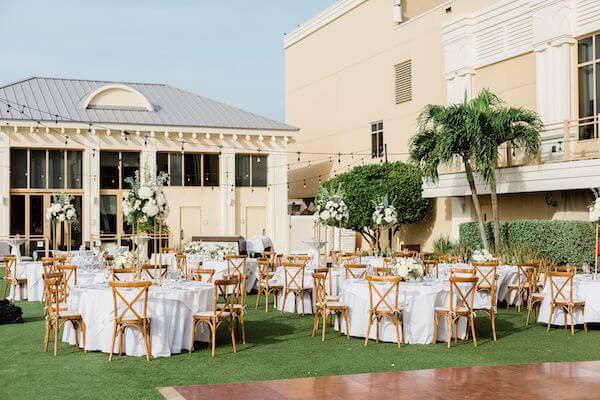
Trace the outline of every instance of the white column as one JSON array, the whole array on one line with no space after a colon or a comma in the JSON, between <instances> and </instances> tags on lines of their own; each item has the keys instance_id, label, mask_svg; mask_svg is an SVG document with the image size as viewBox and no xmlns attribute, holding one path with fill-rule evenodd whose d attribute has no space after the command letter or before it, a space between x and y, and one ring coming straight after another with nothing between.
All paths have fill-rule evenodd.
<instances>
[{"instance_id":1,"label":"white column","mask_svg":"<svg viewBox=\"0 0 600 400\"><path fill-rule=\"evenodd\" d=\"M286 154L276 153L271 153L268 158L268 184L271 185L268 194L268 219L267 223L268 227L268 235L272 240L275 251L289 253L289 219L287 210L288 194L287 156Z\"/></svg>"},{"instance_id":2,"label":"white column","mask_svg":"<svg viewBox=\"0 0 600 400\"><path fill-rule=\"evenodd\" d=\"M221 152L219 169L221 192L221 231L222 235L229 236L235 235L235 196L235 150L230 148L223 148Z\"/></svg>"},{"instance_id":3,"label":"white column","mask_svg":"<svg viewBox=\"0 0 600 400\"><path fill-rule=\"evenodd\" d=\"M83 227L83 241L89 241L92 235L96 238L100 235L100 200L99 196L100 186L100 161L99 138L96 136L91 136L89 145L83 150L83 189L84 193L83 202L83 212L84 216Z\"/></svg>"},{"instance_id":4,"label":"white column","mask_svg":"<svg viewBox=\"0 0 600 400\"><path fill-rule=\"evenodd\" d=\"M473 69L469 68L466 68L459 71L452 72L446 75L447 85L447 99L448 103L458 103L463 102L466 94L468 100L474 96L473 80L475 73Z\"/></svg>"},{"instance_id":5,"label":"white column","mask_svg":"<svg viewBox=\"0 0 600 400\"><path fill-rule=\"evenodd\" d=\"M8 127L4 128L0 128L0 237L7 236L9 235L10 212L10 157L9 138Z\"/></svg>"},{"instance_id":6,"label":"white column","mask_svg":"<svg viewBox=\"0 0 600 400\"><path fill-rule=\"evenodd\" d=\"M452 228L451 235L450 239L454 242L459 242L459 232L460 224L467 222L472 222L473 220L471 211L472 203L469 197L451 197L451 219Z\"/></svg>"}]
</instances>

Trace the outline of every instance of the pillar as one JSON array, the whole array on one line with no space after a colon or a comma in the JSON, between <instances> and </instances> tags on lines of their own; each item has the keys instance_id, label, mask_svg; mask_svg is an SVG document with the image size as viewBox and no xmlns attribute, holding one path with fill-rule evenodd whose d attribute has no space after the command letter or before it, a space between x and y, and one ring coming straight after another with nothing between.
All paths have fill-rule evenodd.
<instances>
[{"instance_id":1,"label":"pillar","mask_svg":"<svg viewBox=\"0 0 600 400\"><path fill-rule=\"evenodd\" d=\"M289 253L289 220L287 208L288 204L288 182L287 165L288 161L287 154L283 153L271 153L268 158L268 183L270 186L268 194L268 235L272 240L275 251L285 253Z\"/></svg>"},{"instance_id":2,"label":"pillar","mask_svg":"<svg viewBox=\"0 0 600 400\"><path fill-rule=\"evenodd\" d=\"M10 213L10 152L8 126L0 129L0 237L5 237L9 235Z\"/></svg>"}]
</instances>

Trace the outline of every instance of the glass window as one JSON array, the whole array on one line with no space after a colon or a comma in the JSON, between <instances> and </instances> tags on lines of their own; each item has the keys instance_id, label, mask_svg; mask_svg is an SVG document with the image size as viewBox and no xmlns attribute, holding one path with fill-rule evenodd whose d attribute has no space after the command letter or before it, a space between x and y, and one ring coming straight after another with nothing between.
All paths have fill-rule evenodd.
<instances>
[{"instance_id":1,"label":"glass window","mask_svg":"<svg viewBox=\"0 0 600 400\"><path fill-rule=\"evenodd\" d=\"M579 114L580 118L588 117L593 116L594 112L594 100L593 93L594 89L593 74L593 65L590 65L579 68Z\"/></svg>"},{"instance_id":2,"label":"glass window","mask_svg":"<svg viewBox=\"0 0 600 400\"><path fill-rule=\"evenodd\" d=\"M184 166L185 170L184 175L184 186L201 186L202 182L201 175L201 170L202 154L184 154Z\"/></svg>"},{"instance_id":3,"label":"glass window","mask_svg":"<svg viewBox=\"0 0 600 400\"><path fill-rule=\"evenodd\" d=\"M121 188L129 188L129 185L124 180L130 177L132 178L135 176L135 172L140 170L140 158L139 153L135 152L121 152L122 172L122 177Z\"/></svg>"},{"instance_id":4,"label":"glass window","mask_svg":"<svg viewBox=\"0 0 600 400\"><path fill-rule=\"evenodd\" d=\"M383 127L383 122L377 122L371 124L371 136L372 156L373 158L380 157L384 156L384 150Z\"/></svg>"},{"instance_id":5,"label":"glass window","mask_svg":"<svg viewBox=\"0 0 600 400\"><path fill-rule=\"evenodd\" d=\"M117 234L117 197L113 195L100 195L100 234Z\"/></svg>"},{"instance_id":6,"label":"glass window","mask_svg":"<svg viewBox=\"0 0 600 400\"><path fill-rule=\"evenodd\" d=\"M67 151L67 176L68 178L67 187L71 189L82 189L82 152L78 151Z\"/></svg>"},{"instance_id":7,"label":"glass window","mask_svg":"<svg viewBox=\"0 0 600 400\"><path fill-rule=\"evenodd\" d=\"M181 154L177 153L170 153L170 186L182 186L182 158Z\"/></svg>"},{"instance_id":8,"label":"glass window","mask_svg":"<svg viewBox=\"0 0 600 400\"><path fill-rule=\"evenodd\" d=\"M119 189L119 152L108 152L102 151L100 155L100 179L101 189Z\"/></svg>"},{"instance_id":9,"label":"glass window","mask_svg":"<svg viewBox=\"0 0 600 400\"><path fill-rule=\"evenodd\" d=\"M30 188L46 188L46 150L30 150Z\"/></svg>"},{"instance_id":10,"label":"glass window","mask_svg":"<svg viewBox=\"0 0 600 400\"><path fill-rule=\"evenodd\" d=\"M157 154L157 176L162 172L169 174L168 173L168 158L169 154L165 152L160 152L158 153Z\"/></svg>"},{"instance_id":11,"label":"glass window","mask_svg":"<svg viewBox=\"0 0 600 400\"><path fill-rule=\"evenodd\" d=\"M34 196L30 196L29 199L30 203L29 208L30 208L29 219L30 219L29 224L30 235L43 235L44 221L45 213L43 205L43 196L39 195Z\"/></svg>"},{"instance_id":12,"label":"glass window","mask_svg":"<svg viewBox=\"0 0 600 400\"><path fill-rule=\"evenodd\" d=\"M261 187L267 187L267 172L266 157L258 155L254 155L252 158L252 186Z\"/></svg>"},{"instance_id":13,"label":"glass window","mask_svg":"<svg viewBox=\"0 0 600 400\"><path fill-rule=\"evenodd\" d=\"M48 187L51 188L65 188L64 173L64 159L65 153L61 150L52 150L48 152L48 178L49 176Z\"/></svg>"},{"instance_id":14,"label":"glass window","mask_svg":"<svg viewBox=\"0 0 600 400\"><path fill-rule=\"evenodd\" d=\"M11 149L10 156L10 170L11 188L27 188L27 149Z\"/></svg>"},{"instance_id":15,"label":"glass window","mask_svg":"<svg viewBox=\"0 0 600 400\"><path fill-rule=\"evenodd\" d=\"M10 210L11 208L10 217L10 235L25 235L25 195L10 195Z\"/></svg>"},{"instance_id":16,"label":"glass window","mask_svg":"<svg viewBox=\"0 0 600 400\"><path fill-rule=\"evenodd\" d=\"M203 154L203 165L204 169L203 173L204 177L204 186L219 186L219 158L218 154Z\"/></svg>"},{"instance_id":17,"label":"glass window","mask_svg":"<svg viewBox=\"0 0 600 400\"><path fill-rule=\"evenodd\" d=\"M82 236L81 221L83 220L82 215L82 196L73 196L72 203L75 208L76 212L77 219L80 223L72 226L71 237L71 249L79 249L82 244Z\"/></svg>"},{"instance_id":18,"label":"glass window","mask_svg":"<svg viewBox=\"0 0 600 400\"><path fill-rule=\"evenodd\" d=\"M578 41L578 62L583 63L591 61L593 58L593 39L590 35L590 37Z\"/></svg>"},{"instance_id":19,"label":"glass window","mask_svg":"<svg viewBox=\"0 0 600 400\"><path fill-rule=\"evenodd\" d=\"M235 186L250 186L250 155L244 155L236 154L235 159Z\"/></svg>"}]
</instances>

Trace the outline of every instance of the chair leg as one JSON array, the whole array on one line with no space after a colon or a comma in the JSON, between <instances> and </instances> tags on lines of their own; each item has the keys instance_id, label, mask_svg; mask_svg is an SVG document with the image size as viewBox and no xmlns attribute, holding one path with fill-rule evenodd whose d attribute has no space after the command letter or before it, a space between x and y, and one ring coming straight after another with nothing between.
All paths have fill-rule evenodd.
<instances>
[{"instance_id":1,"label":"chair leg","mask_svg":"<svg viewBox=\"0 0 600 400\"><path fill-rule=\"evenodd\" d=\"M75 345L76 349L79 349L79 334L78 323L74 321L71 321L71 323L75 332Z\"/></svg>"},{"instance_id":2,"label":"chair leg","mask_svg":"<svg viewBox=\"0 0 600 400\"><path fill-rule=\"evenodd\" d=\"M83 340L83 344L84 352L88 353L87 352L87 327L84 321L82 319L81 324L81 325Z\"/></svg>"},{"instance_id":3,"label":"chair leg","mask_svg":"<svg viewBox=\"0 0 600 400\"><path fill-rule=\"evenodd\" d=\"M320 311L318 310L314 313L313 320L313 327L312 331L311 336L314 337L318 328L318 322L320 314Z\"/></svg>"},{"instance_id":4,"label":"chair leg","mask_svg":"<svg viewBox=\"0 0 600 400\"><path fill-rule=\"evenodd\" d=\"M326 341L325 340L326 331L327 319L327 311L325 308L322 313L323 322L322 335L322 342Z\"/></svg>"},{"instance_id":5,"label":"chair leg","mask_svg":"<svg viewBox=\"0 0 600 400\"><path fill-rule=\"evenodd\" d=\"M574 334L574 327L575 323L574 316L574 309L570 307L569 306L569 311L571 318L571 336L575 335Z\"/></svg>"},{"instance_id":6,"label":"chair leg","mask_svg":"<svg viewBox=\"0 0 600 400\"><path fill-rule=\"evenodd\" d=\"M239 323L241 323L242 342L244 344L246 344L246 340L245 323L245 315L244 311L242 311L239 316Z\"/></svg>"},{"instance_id":7,"label":"chair leg","mask_svg":"<svg viewBox=\"0 0 600 400\"><path fill-rule=\"evenodd\" d=\"M50 322L47 319L46 321L45 333L44 340L44 352L46 352L48 351L49 339L51 328Z\"/></svg>"},{"instance_id":8,"label":"chair leg","mask_svg":"<svg viewBox=\"0 0 600 400\"><path fill-rule=\"evenodd\" d=\"M151 358L152 352L151 348L151 344L150 329L147 325L143 327L145 344L146 346L146 360L149 362Z\"/></svg>"},{"instance_id":9,"label":"chair leg","mask_svg":"<svg viewBox=\"0 0 600 400\"><path fill-rule=\"evenodd\" d=\"M193 320L191 334L191 338L190 342L189 353L192 353L194 349L195 338L196 328L196 321L193 317Z\"/></svg>"},{"instance_id":10,"label":"chair leg","mask_svg":"<svg viewBox=\"0 0 600 400\"><path fill-rule=\"evenodd\" d=\"M437 333L439 326L439 319L438 315L440 315L434 311L434 329L432 337L432 344L436 344L437 340Z\"/></svg>"},{"instance_id":11,"label":"chair leg","mask_svg":"<svg viewBox=\"0 0 600 400\"><path fill-rule=\"evenodd\" d=\"M549 317L547 325L547 332L551 331L550 330L552 319L554 315L555 306L552 304L551 303Z\"/></svg>"},{"instance_id":12,"label":"chair leg","mask_svg":"<svg viewBox=\"0 0 600 400\"><path fill-rule=\"evenodd\" d=\"M453 324L454 324L453 320L451 319L449 315L446 315L447 327L448 340L447 347L449 348L451 347L452 337Z\"/></svg>"},{"instance_id":13,"label":"chair leg","mask_svg":"<svg viewBox=\"0 0 600 400\"><path fill-rule=\"evenodd\" d=\"M211 355L214 359L215 356L216 340L216 326L212 321L209 325L211 330ZM234 337L233 333L232 334Z\"/></svg>"},{"instance_id":14,"label":"chair leg","mask_svg":"<svg viewBox=\"0 0 600 400\"><path fill-rule=\"evenodd\" d=\"M349 320L349 315L348 311L344 311L343 313L345 322L346 329L346 333L348 340L350 339L350 335L349 333L350 329Z\"/></svg>"},{"instance_id":15,"label":"chair leg","mask_svg":"<svg viewBox=\"0 0 600 400\"><path fill-rule=\"evenodd\" d=\"M397 347L400 348L401 346L400 334L399 329L399 320L398 315L395 315L393 321L393 322L395 326L396 335L397 343Z\"/></svg>"},{"instance_id":16,"label":"chair leg","mask_svg":"<svg viewBox=\"0 0 600 400\"><path fill-rule=\"evenodd\" d=\"M376 316L376 343L379 343L380 341L380 320L379 316Z\"/></svg>"},{"instance_id":17,"label":"chair leg","mask_svg":"<svg viewBox=\"0 0 600 400\"><path fill-rule=\"evenodd\" d=\"M113 327L112 341L111 342L112 344L110 349L109 358L109 362L112 361L112 357L114 352L115 341L117 332L117 326L116 321Z\"/></svg>"},{"instance_id":18,"label":"chair leg","mask_svg":"<svg viewBox=\"0 0 600 400\"><path fill-rule=\"evenodd\" d=\"M232 341L233 352L235 353L237 352L236 343L236 336L234 330L234 323L233 319L230 319L229 321L229 325L231 333L231 343Z\"/></svg>"},{"instance_id":19,"label":"chair leg","mask_svg":"<svg viewBox=\"0 0 600 400\"><path fill-rule=\"evenodd\" d=\"M492 333L493 337L493 341L496 341L497 339L495 321L495 313L493 307L492 307L489 314L490 318Z\"/></svg>"},{"instance_id":20,"label":"chair leg","mask_svg":"<svg viewBox=\"0 0 600 400\"><path fill-rule=\"evenodd\" d=\"M281 313L284 314L285 310L286 302L288 294L288 290L284 291L282 306Z\"/></svg>"},{"instance_id":21,"label":"chair leg","mask_svg":"<svg viewBox=\"0 0 600 400\"><path fill-rule=\"evenodd\" d=\"M256 299L255 310L258 310L259 306L260 298L262 290L260 287L259 287ZM268 298L267 296L267 300L268 302Z\"/></svg>"},{"instance_id":22,"label":"chair leg","mask_svg":"<svg viewBox=\"0 0 600 400\"><path fill-rule=\"evenodd\" d=\"M270 291L268 288L265 292L265 312L268 312L269 301L270 295ZM274 302L275 304L275 299Z\"/></svg>"},{"instance_id":23,"label":"chair leg","mask_svg":"<svg viewBox=\"0 0 600 400\"><path fill-rule=\"evenodd\" d=\"M59 327L58 323L57 321L54 325L54 356L57 356L58 354L58 345Z\"/></svg>"},{"instance_id":24,"label":"chair leg","mask_svg":"<svg viewBox=\"0 0 600 400\"><path fill-rule=\"evenodd\" d=\"M469 320L471 331L473 338L474 347L477 347L477 341L475 328L474 321L474 317L472 313L469 317ZM457 330L458 332L458 328L457 326Z\"/></svg>"},{"instance_id":25,"label":"chair leg","mask_svg":"<svg viewBox=\"0 0 600 400\"><path fill-rule=\"evenodd\" d=\"M532 310L533 304L532 306L531 302L528 302L528 308L526 320L526 326L530 325L529 324L530 317Z\"/></svg>"},{"instance_id":26,"label":"chair leg","mask_svg":"<svg viewBox=\"0 0 600 400\"><path fill-rule=\"evenodd\" d=\"M370 315L369 318L368 327L365 339L364 346L366 347L368 344L371 329L373 321L373 315Z\"/></svg>"}]
</instances>

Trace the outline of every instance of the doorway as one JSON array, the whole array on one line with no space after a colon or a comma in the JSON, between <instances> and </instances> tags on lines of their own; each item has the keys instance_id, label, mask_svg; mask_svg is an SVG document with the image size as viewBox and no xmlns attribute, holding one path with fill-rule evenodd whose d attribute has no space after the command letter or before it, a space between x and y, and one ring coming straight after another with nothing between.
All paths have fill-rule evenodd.
<instances>
[{"instance_id":1,"label":"doorway","mask_svg":"<svg viewBox=\"0 0 600 400\"><path fill-rule=\"evenodd\" d=\"M202 210L200 206L182 206L180 209L180 220L179 218L180 228L179 246L181 250L183 242L191 241L193 236L201 236L202 232Z\"/></svg>"}]
</instances>

